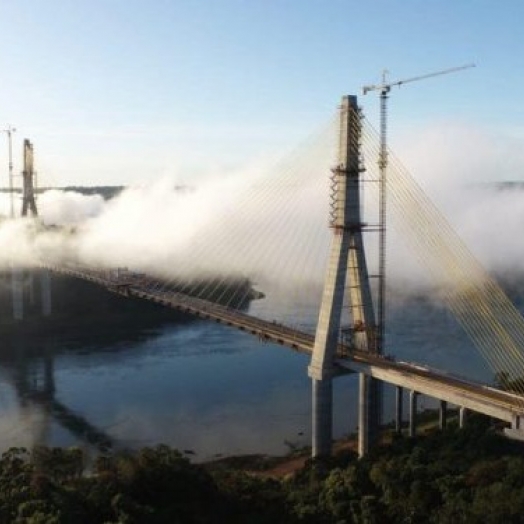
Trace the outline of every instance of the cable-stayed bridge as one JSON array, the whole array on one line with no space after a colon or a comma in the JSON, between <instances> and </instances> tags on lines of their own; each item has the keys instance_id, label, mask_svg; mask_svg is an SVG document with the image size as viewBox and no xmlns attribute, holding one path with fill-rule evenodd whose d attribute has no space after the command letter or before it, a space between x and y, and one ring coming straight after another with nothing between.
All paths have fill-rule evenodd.
<instances>
[{"instance_id":1,"label":"cable-stayed bridge","mask_svg":"<svg viewBox=\"0 0 524 524\"><path fill-rule=\"evenodd\" d=\"M269 250L278 254L279 264L269 269L286 277L297 272L297 264L284 257L297 231L282 241L283 222L295 223L293 212L299 187L296 179L287 178L289 208L269 225L269 243L261 244L261 234L242 221L209 224L217 234L213 242L201 235L191 245L192 255L187 262L176 261L178 276L167 280L141 273L110 271L73 263L44 261L42 265L49 270L90 281L124 296L153 302L246 331L265 341L280 344L311 355L310 375L313 385L313 455L330 453L332 414L332 381L341 374L351 372L359 374L359 452L364 454L377 437L382 417L382 381L397 386L397 425L400 429L403 410L401 388L410 389L410 433L415 434L416 394L425 394L441 400L442 425L447 402L461 407L461 422L467 408L511 423L510 433L519 436L524 407L522 380L524 376L524 320L498 287L477 262L441 214L392 154L386 191L392 208L396 210L396 224L403 237L414 246L418 257L435 280L444 299L493 371L502 377L505 391L420 365L396 361L384 353L383 320L376 315L364 238L364 234L384 227L365 222L363 214L362 184L378 181L368 158L378 158L379 146L376 134L363 120L354 97L344 97L336 123L338 140L337 157L331 178L330 223L332 238L317 324L312 333L298 325L293 326L248 314L243 307L251 290L226 276L218 277L217 260L235 273L240 269L238 260L257 266L267 266L265 256ZM265 187L255 187L253 194L266 206L274 195ZM315 248L315 241L297 247L301 256ZM253 242L263 248L251 251ZM242 240L229 243L237 235Z\"/></svg>"},{"instance_id":2,"label":"cable-stayed bridge","mask_svg":"<svg viewBox=\"0 0 524 524\"><path fill-rule=\"evenodd\" d=\"M337 346L335 363L341 373L348 372L362 372L395 385L407 387L412 390L512 423L517 416L524 415L521 396L509 392L503 391L438 370L406 362L396 362L389 357L356 350L347 343L340 342ZM127 274L123 277L103 271L77 267L57 266L46 266L50 271L89 281L127 297L149 301L205 319L220 323L254 335L262 341L283 345L301 353L311 354L315 343L314 335L267 320L260 319L233 308L175 291L169 291L151 286L147 279Z\"/></svg>"}]
</instances>

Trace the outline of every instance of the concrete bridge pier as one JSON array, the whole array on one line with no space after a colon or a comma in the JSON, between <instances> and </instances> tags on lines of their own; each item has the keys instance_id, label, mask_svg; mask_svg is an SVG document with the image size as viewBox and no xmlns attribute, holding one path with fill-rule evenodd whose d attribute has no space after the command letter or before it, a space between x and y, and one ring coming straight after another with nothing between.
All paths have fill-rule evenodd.
<instances>
[{"instance_id":1,"label":"concrete bridge pier","mask_svg":"<svg viewBox=\"0 0 524 524\"><path fill-rule=\"evenodd\" d=\"M332 404L333 400L332 381L332 376L319 380L312 378L312 414L313 418L312 431L312 457L327 456L331 454L332 436Z\"/></svg>"},{"instance_id":2,"label":"concrete bridge pier","mask_svg":"<svg viewBox=\"0 0 524 524\"><path fill-rule=\"evenodd\" d=\"M417 400L419 393L411 389L409 399L409 437L413 437L416 435L417 411Z\"/></svg>"},{"instance_id":3,"label":"concrete bridge pier","mask_svg":"<svg viewBox=\"0 0 524 524\"><path fill-rule=\"evenodd\" d=\"M358 427L358 453L359 457L363 457L369 450L370 432L369 418L370 382L370 377L363 373L359 373L359 392Z\"/></svg>"},{"instance_id":4,"label":"concrete bridge pier","mask_svg":"<svg viewBox=\"0 0 524 524\"><path fill-rule=\"evenodd\" d=\"M402 432L403 418L403 388L400 386L396 386L396 395L395 418L395 427L396 433L400 434Z\"/></svg>"},{"instance_id":5,"label":"concrete bridge pier","mask_svg":"<svg viewBox=\"0 0 524 524\"><path fill-rule=\"evenodd\" d=\"M443 400L440 400L439 417L439 427L441 430L445 429L445 428L447 424L447 402Z\"/></svg>"},{"instance_id":6,"label":"concrete bridge pier","mask_svg":"<svg viewBox=\"0 0 524 524\"><path fill-rule=\"evenodd\" d=\"M468 411L467 408L466 408L462 406L459 410L459 427L463 429L467 420Z\"/></svg>"},{"instance_id":7,"label":"concrete bridge pier","mask_svg":"<svg viewBox=\"0 0 524 524\"><path fill-rule=\"evenodd\" d=\"M504 429L504 434L508 437L514 440L524 441L524 426L523 421L521 416L517 414L513 414L510 427Z\"/></svg>"}]
</instances>

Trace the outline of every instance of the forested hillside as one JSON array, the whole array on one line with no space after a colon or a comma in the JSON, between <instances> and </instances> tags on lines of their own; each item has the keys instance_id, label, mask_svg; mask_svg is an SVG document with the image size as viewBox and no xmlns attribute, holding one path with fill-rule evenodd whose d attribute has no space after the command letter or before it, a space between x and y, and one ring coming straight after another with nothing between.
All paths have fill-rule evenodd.
<instances>
[{"instance_id":1,"label":"forested hillside","mask_svg":"<svg viewBox=\"0 0 524 524\"><path fill-rule=\"evenodd\" d=\"M338 523L515 523L522 522L524 511L524 460L522 447L495 434L487 419L475 418L464 431L453 428L415 439L398 439L378 449L362 461L350 453L326 461L308 462L304 468L289 478L277 479L267 477L263 471L243 471L221 464L193 465L180 453L165 446L143 449L138 452L99 457L88 472L85 468L84 459L79 449L37 449L30 453L21 449L13 449L3 455L0 464L0 521L20 523L227 523Z\"/></svg>"}]
</instances>

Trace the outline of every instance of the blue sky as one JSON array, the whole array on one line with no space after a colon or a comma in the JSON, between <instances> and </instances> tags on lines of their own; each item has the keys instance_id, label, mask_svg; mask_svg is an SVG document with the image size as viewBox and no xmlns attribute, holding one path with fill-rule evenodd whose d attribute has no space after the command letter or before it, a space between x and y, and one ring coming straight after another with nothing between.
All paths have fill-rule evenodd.
<instances>
[{"instance_id":1,"label":"blue sky","mask_svg":"<svg viewBox=\"0 0 524 524\"><path fill-rule=\"evenodd\" d=\"M0 0L0 72L0 125L14 124L18 130L15 139L15 169L20 169L21 141L26 136L34 142L37 168L44 183L61 185L97 183L113 184L145 181L176 172L188 180L207 170L237 168L255 158L277 155L313 132L329 119L343 94L360 94L362 85L379 82L382 69L388 68L391 79L400 79L473 62L477 68L403 87L391 93L391 144L435 124L461 122L524 140L524 111L522 101L524 69L524 3L519 0L367 0L25 0L21 2ZM376 122L378 101L374 93L360 99L366 113ZM7 173L6 148L0 144L0 184L5 186Z\"/></svg>"}]
</instances>

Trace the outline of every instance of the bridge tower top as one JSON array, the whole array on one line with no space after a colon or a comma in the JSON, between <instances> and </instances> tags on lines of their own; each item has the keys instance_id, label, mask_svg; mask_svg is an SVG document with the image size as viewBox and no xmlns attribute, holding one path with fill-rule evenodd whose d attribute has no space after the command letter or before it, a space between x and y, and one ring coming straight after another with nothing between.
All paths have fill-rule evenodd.
<instances>
[{"instance_id":1,"label":"bridge tower top","mask_svg":"<svg viewBox=\"0 0 524 524\"><path fill-rule=\"evenodd\" d=\"M33 144L28 139L24 139L23 152L23 163L24 167L22 172L23 180L22 216L27 216L29 211L34 216L38 215L36 204L34 188L34 177L35 175L33 165L34 165Z\"/></svg>"},{"instance_id":2,"label":"bridge tower top","mask_svg":"<svg viewBox=\"0 0 524 524\"><path fill-rule=\"evenodd\" d=\"M357 102L357 97L352 95L347 95L342 97L339 116L340 129L339 133L338 156L338 166L343 169L347 170L354 171L359 169L359 127L360 129L359 121L360 117Z\"/></svg>"},{"instance_id":3,"label":"bridge tower top","mask_svg":"<svg viewBox=\"0 0 524 524\"><path fill-rule=\"evenodd\" d=\"M360 111L357 104L357 96L343 96L339 111L339 129L337 163L332 170L331 183L331 213L330 226L338 230L356 230L361 229L360 210L360 197L359 182L360 174L363 170L360 159Z\"/></svg>"}]
</instances>

